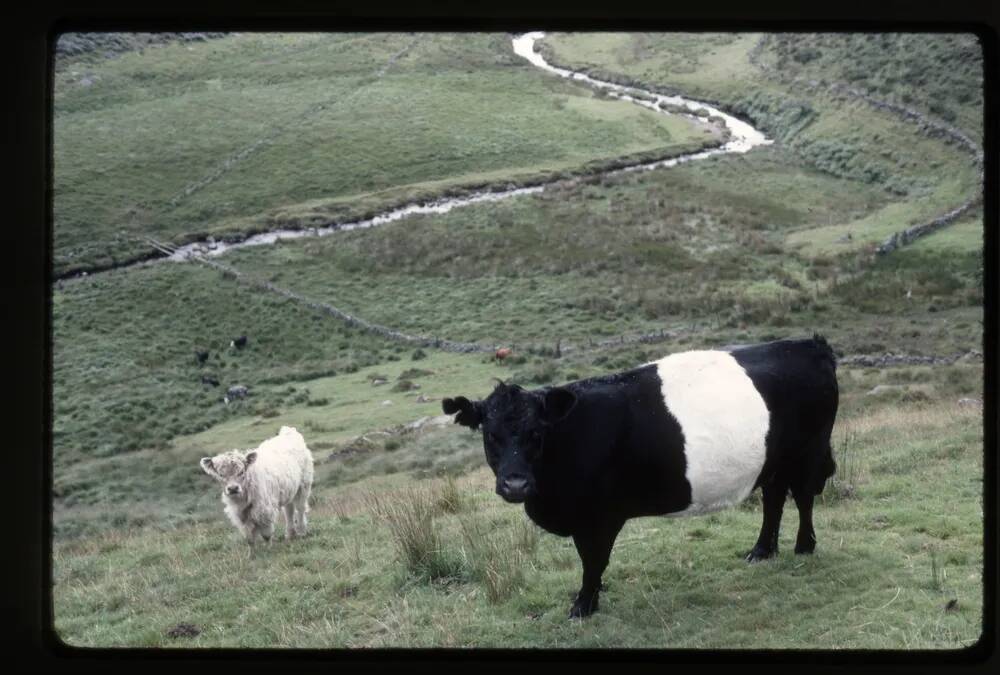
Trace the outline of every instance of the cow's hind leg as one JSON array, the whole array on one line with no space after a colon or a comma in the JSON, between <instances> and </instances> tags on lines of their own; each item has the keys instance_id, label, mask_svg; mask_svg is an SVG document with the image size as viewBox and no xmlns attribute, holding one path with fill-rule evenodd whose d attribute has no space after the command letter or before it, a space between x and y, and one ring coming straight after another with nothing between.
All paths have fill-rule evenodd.
<instances>
[{"instance_id":1,"label":"cow's hind leg","mask_svg":"<svg viewBox=\"0 0 1000 675\"><path fill-rule=\"evenodd\" d=\"M799 526L794 553L799 554L812 554L816 544L816 538L812 520L813 507L815 495L805 490L797 491L793 489L793 495L799 514Z\"/></svg>"},{"instance_id":2,"label":"cow's hind leg","mask_svg":"<svg viewBox=\"0 0 1000 675\"><path fill-rule=\"evenodd\" d=\"M795 548L795 554L810 554L815 550L816 538L812 520L812 515L815 496L822 493L827 479L836 472L836 464L833 459L830 444L830 428L827 428L816 446L817 450L809 455L812 459L807 469L800 478L792 482L791 489L799 514L799 526Z\"/></svg>"},{"instance_id":3,"label":"cow's hind leg","mask_svg":"<svg viewBox=\"0 0 1000 675\"><path fill-rule=\"evenodd\" d=\"M582 585L569 612L569 618L583 618L598 610L602 575L607 566L614 542L624 523L597 527L586 533L574 535L573 539L583 564L583 576Z\"/></svg>"},{"instance_id":4,"label":"cow's hind leg","mask_svg":"<svg viewBox=\"0 0 1000 675\"><path fill-rule=\"evenodd\" d=\"M750 563L770 558L778 553L778 538L783 509L788 490L787 484L779 481L772 481L762 487L763 519L761 530L757 542L745 558Z\"/></svg>"}]
</instances>

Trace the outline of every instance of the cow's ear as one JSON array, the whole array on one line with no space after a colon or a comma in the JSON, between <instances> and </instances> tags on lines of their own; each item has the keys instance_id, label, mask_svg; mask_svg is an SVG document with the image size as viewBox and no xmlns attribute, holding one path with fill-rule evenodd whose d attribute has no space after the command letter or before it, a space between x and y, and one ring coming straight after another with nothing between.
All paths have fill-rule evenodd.
<instances>
[{"instance_id":1,"label":"cow's ear","mask_svg":"<svg viewBox=\"0 0 1000 675\"><path fill-rule=\"evenodd\" d=\"M200 465L203 470L209 475L213 477L218 477L218 474L215 470L211 457L203 457L200 461Z\"/></svg>"},{"instance_id":2,"label":"cow's ear","mask_svg":"<svg viewBox=\"0 0 1000 675\"><path fill-rule=\"evenodd\" d=\"M245 457L246 465L248 467L256 461L258 453L256 450L251 450L253 451L248 452Z\"/></svg>"},{"instance_id":3,"label":"cow's ear","mask_svg":"<svg viewBox=\"0 0 1000 675\"><path fill-rule=\"evenodd\" d=\"M577 403L577 396L567 389L562 387L554 387L545 391L542 401L542 418L545 423L550 425L558 423L565 418Z\"/></svg>"},{"instance_id":4,"label":"cow's ear","mask_svg":"<svg viewBox=\"0 0 1000 675\"><path fill-rule=\"evenodd\" d=\"M455 418L455 423L469 427L474 430L478 428L482 420L482 406L480 402L475 402L471 401L465 397L460 396L455 398L445 398L442 402L442 408L445 414L451 414L458 413Z\"/></svg>"}]
</instances>

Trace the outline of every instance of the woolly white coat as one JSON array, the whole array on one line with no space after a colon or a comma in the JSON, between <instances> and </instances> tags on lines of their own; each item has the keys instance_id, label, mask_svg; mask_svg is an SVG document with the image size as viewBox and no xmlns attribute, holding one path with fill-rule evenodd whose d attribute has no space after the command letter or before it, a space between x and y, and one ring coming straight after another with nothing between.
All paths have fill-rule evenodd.
<instances>
[{"instance_id":1,"label":"woolly white coat","mask_svg":"<svg viewBox=\"0 0 1000 675\"><path fill-rule=\"evenodd\" d=\"M270 541L279 509L285 512L286 538L305 534L307 525L308 501L313 479L313 459L303 437L295 428L283 426L277 435L264 441L255 449L243 455L237 451L201 460L204 470L224 484L222 498L226 514L234 525L253 543L258 535ZM231 486L238 486L238 494L230 494Z\"/></svg>"}]
</instances>

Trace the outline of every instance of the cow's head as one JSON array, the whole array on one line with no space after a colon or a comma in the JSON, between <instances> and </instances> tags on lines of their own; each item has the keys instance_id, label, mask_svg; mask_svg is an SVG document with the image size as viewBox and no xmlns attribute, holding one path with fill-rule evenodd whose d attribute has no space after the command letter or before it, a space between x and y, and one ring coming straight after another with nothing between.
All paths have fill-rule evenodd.
<instances>
[{"instance_id":1,"label":"cow's head","mask_svg":"<svg viewBox=\"0 0 1000 675\"><path fill-rule=\"evenodd\" d=\"M246 471L253 464L257 457L257 450L252 450L245 453L238 450L232 450L212 457L205 457L200 460L200 465L203 470L223 485L223 496L236 500L244 500L246 493Z\"/></svg>"},{"instance_id":2,"label":"cow's head","mask_svg":"<svg viewBox=\"0 0 1000 675\"><path fill-rule=\"evenodd\" d=\"M496 492L507 501L514 503L521 502L536 494L535 468L544 450L544 440L549 430L567 416L576 403L576 396L567 389L560 387L529 391L518 386L499 383L490 396L483 400L471 401L465 397L445 398L441 405L446 414L457 413L455 422L474 429L481 428L487 462L497 478Z\"/></svg>"}]
</instances>

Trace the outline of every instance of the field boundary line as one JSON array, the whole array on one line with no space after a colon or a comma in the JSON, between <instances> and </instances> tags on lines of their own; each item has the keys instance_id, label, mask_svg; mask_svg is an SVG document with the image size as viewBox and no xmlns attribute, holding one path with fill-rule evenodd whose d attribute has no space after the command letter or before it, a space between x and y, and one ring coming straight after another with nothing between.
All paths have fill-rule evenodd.
<instances>
[{"instance_id":1,"label":"field boundary line","mask_svg":"<svg viewBox=\"0 0 1000 675\"><path fill-rule=\"evenodd\" d=\"M617 337L597 340L590 339L587 344L563 344L558 339L555 348L535 342L495 342L491 344L453 340L437 337L411 334L372 322L324 302L313 300L293 291L251 276L232 267L197 254L191 254L185 259L197 262L214 269L241 284L266 290L333 317L354 327L373 333L389 340L456 353L491 353L501 346L511 346L516 351L559 357L563 354L597 352L626 345L655 344L668 341L701 328L710 327L711 322L700 324L692 322L682 326L639 333L622 334ZM838 365L846 367L888 367L912 365L948 365L963 359L982 359L982 353L975 349L968 352L949 355L918 355L886 352L882 354L854 354L837 357ZM177 251L170 245L147 237L146 242L168 256Z\"/></svg>"}]
</instances>

